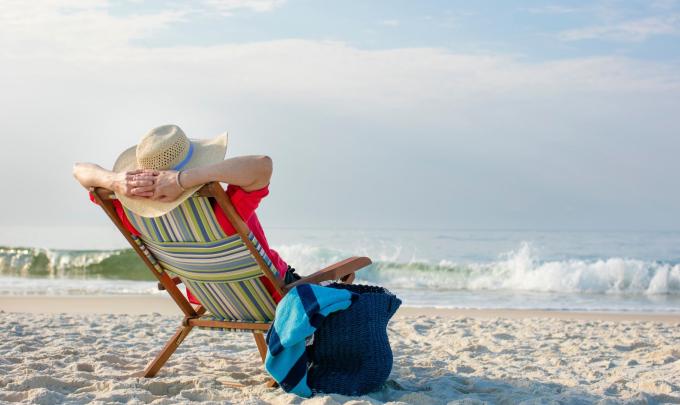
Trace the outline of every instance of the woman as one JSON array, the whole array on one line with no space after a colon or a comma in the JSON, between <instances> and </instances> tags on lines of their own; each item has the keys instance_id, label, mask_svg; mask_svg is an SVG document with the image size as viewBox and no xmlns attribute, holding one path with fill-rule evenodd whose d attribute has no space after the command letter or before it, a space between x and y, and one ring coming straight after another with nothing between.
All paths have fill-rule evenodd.
<instances>
[{"instance_id":1,"label":"woman","mask_svg":"<svg viewBox=\"0 0 680 405\"><path fill-rule=\"evenodd\" d=\"M278 271L278 276L290 282L299 278L274 249L270 248L259 220L255 212L261 200L269 194L268 188L272 173L272 160L267 156L243 156L224 159L227 147L227 134L208 140L189 140L177 125L165 125L153 129L143 136L138 145L129 148L120 155L111 172L93 163L76 163L73 170L74 177L86 188L103 187L114 191L117 197L114 203L117 212L125 227L133 234L140 235L126 216L123 206L141 216L152 217L163 215L178 206L204 184L213 181L228 183L226 192L235 208L255 236ZM236 231L215 202L213 207L218 222L227 235L234 235ZM187 290L188 299L193 303L198 303Z\"/></svg>"}]
</instances>

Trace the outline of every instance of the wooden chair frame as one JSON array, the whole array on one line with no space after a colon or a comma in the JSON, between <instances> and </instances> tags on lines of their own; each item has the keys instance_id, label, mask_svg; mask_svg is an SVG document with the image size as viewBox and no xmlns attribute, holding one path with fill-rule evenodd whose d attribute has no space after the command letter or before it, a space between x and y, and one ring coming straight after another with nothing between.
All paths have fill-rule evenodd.
<instances>
[{"instance_id":1,"label":"wooden chair frame","mask_svg":"<svg viewBox=\"0 0 680 405\"><path fill-rule=\"evenodd\" d=\"M194 307L177 287L181 280L170 276L167 272L159 272L140 247L133 239L132 234L125 228L116 212L112 200L117 199L112 191L105 188L90 188L95 200L99 204L159 282L159 289L165 289L185 315L180 327L140 375L148 378L154 377L188 335L193 327L242 329L252 331L263 364L267 353L267 346L263 334L270 328L270 323L256 323L199 319L207 310L201 305ZM354 279L356 271L370 264L371 260L366 257L352 257L327 267L288 285L274 275L249 238L249 228L238 214L219 182L210 182L197 191L198 196L214 198L229 220L261 268L265 275L272 283L274 287L282 296L297 285L306 283L317 284L323 281L336 280L351 283Z\"/></svg>"}]
</instances>

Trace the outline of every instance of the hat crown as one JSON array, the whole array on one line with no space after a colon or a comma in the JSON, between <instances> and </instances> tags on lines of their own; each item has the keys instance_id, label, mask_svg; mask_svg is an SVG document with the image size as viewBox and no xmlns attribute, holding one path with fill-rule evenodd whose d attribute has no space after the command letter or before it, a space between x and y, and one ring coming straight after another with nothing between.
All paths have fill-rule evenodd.
<instances>
[{"instance_id":1,"label":"hat crown","mask_svg":"<svg viewBox=\"0 0 680 405\"><path fill-rule=\"evenodd\" d=\"M186 158L190 150L190 142L181 128L176 125L163 125L153 129L143 136L136 148L136 156L138 167L142 169L165 170L171 169L175 167Z\"/></svg>"}]
</instances>

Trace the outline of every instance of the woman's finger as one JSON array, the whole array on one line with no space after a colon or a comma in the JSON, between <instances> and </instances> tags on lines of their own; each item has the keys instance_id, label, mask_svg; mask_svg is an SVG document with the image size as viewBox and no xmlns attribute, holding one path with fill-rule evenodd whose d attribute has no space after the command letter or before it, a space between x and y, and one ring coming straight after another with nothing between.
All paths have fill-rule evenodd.
<instances>
[{"instance_id":1,"label":"woman's finger","mask_svg":"<svg viewBox=\"0 0 680 405\"><path fill-rule=\"evenodd\" d=\"M146 186L136 187L132 188L131 192L135 194L151 192L153 195L154 189L155 191L155 186L151 185L152 186Z\"/></svg>"},{"instance_id":2,"label":"woman's finger","mask_svg":"<svg viewBox=\"0 0 680 405\"><path fill-rule=\"evenodd\" d=\"M132 186L133 187L146 187L154 185L154 181L150 179L135 179L137 180L128 181L128 185Z\"/></svg>"},{"instance_id":3,"label":"woman's finger","mask_svg":"<svg viewBox=\"0 0 680 405\"><path fill-rule=\"evenodd\" d=\"M125 179L129 182L131 181L138 180L148 180L155 181L156 176L149 175L143 174L135 174L133 175L126 175Z\"/></svg>"},{"instance_id":4,"label":"woman's finger","mask_svg":"<svg viewBox=\"0 0 680 405\"><path fill-rule=\"evenodd\" d=\"M157 178L157 176L151 173L140 173L133 176L136 179L150 179Z\"/></svg>"},{"instance_id":5,"label":"woman's finger","mask_svg":"<svg viewBox=\"0 0 680 405\"><path fill-rule=\"evenodd\" d=\"M140 200L143 199L148 199L152 196L144 194L142 195L134 194L127 197Z\"/></svg>"}]
</instances>

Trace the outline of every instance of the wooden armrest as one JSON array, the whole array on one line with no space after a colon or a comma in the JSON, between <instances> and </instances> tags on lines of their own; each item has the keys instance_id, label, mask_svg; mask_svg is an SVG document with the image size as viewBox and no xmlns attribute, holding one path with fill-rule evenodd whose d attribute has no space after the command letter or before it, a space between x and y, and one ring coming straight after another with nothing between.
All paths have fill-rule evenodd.
<instances>
[{"instance_id":1,"label":"wooden armrest","mask_svg":"<svg viewBox=\"0 0 680 405\"><path fill-rule=\"evenodd\" d=\"M170 280L176 285L182 283L181 279L179 277L175 277ZM159 282L158 284L157 282L158 290L165 290L165 288L163 284Z\"/></svg>"},{"instance_id":2,"label":"wooden armrest","mask_svg":"<svg viewBox=\"0 0 680 405\"><path fill-rule=\"evenodd\" d=\"M112 200L116 200L117 198L114 193L114 192L108 189L101 187L90 187L89 189L90 193L96 194L104 201Z\"/></svg>"},{"instance_id":3,"label":"wooden armrest","mask_svg":"<svg viewBox=\"0 0 680 405\"><path fill-rule=\"evenodd\" d=\"M292 283L288 284L283 287L285 290L289 290L300 284L317 284L324 281L343 279L349 278L353 279L353 274L358 270L371 264L373 262L367 257L352 257L327 267Z\"/></svg>"}]
</instances>

